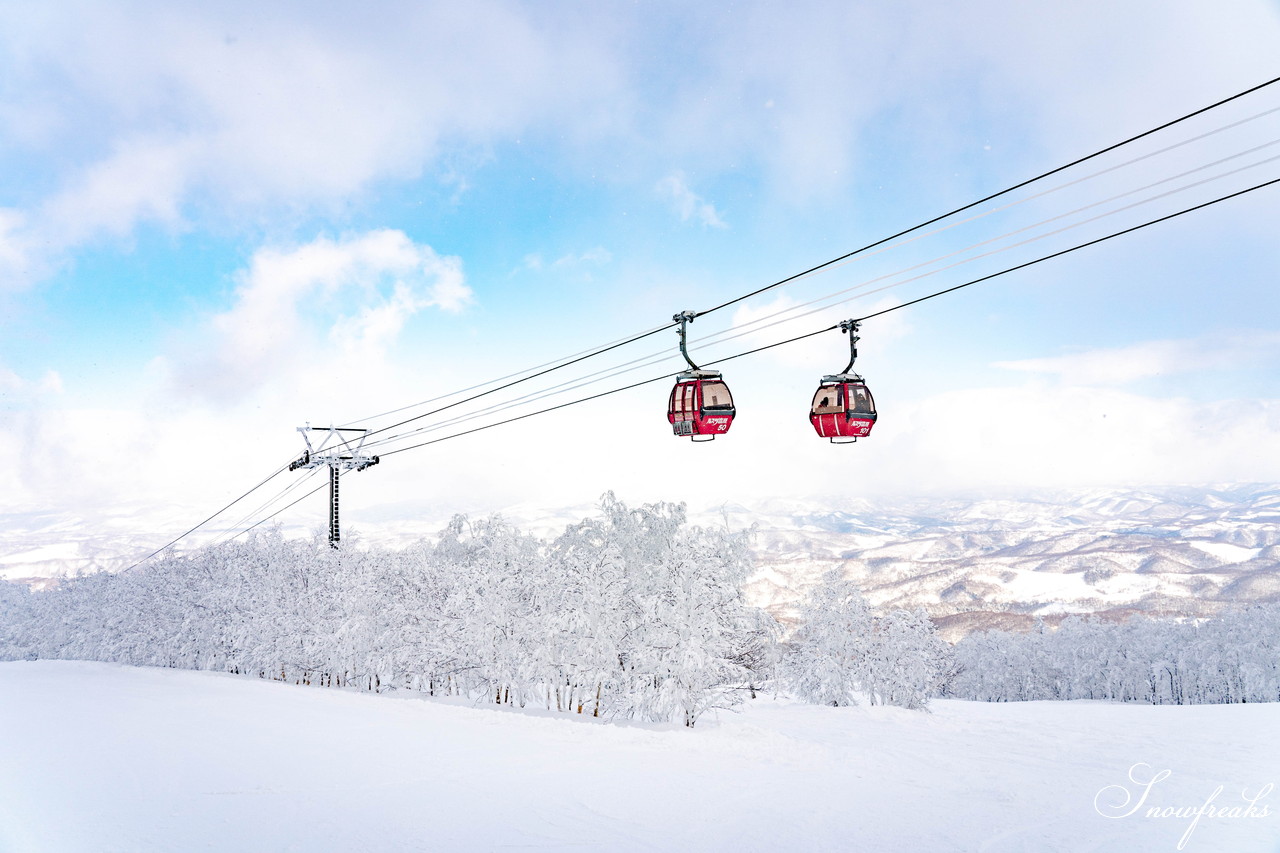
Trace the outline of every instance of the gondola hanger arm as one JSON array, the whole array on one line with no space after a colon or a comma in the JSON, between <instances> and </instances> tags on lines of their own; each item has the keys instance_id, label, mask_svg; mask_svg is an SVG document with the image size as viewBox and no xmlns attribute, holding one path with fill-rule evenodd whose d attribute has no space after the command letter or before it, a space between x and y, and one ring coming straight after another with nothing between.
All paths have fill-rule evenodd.
<instances>
[{"instance_id":1,"label":"gondola hanger arm","mask_svg":"<svg viewBox=\"0 0 1280 853\"><path fill-rule=\"evenodd\" d=\"M678 332L680 343L680 352L693 371L697 371L701 369L692 360L687 352L687 345L686 330L687 324L693 321L697 315L691 311L686 311L675 314L672 320L679 324Z\"/></svg>"},{"instance_id":2,"label":"gondola hanger arm","mask_svg":"<svg viewBox=\"0 0 1280 853\"><path fill-rule=\"evenodd\" d=\"M860 326L860 322L853 319L842 321L839 325L841 331L849 335L850 349L851 355L849 363L842 372L844 374L850 374L857 357L857 350L856 345L860 338L857 334Z\"/></svg>"}]
</instances>

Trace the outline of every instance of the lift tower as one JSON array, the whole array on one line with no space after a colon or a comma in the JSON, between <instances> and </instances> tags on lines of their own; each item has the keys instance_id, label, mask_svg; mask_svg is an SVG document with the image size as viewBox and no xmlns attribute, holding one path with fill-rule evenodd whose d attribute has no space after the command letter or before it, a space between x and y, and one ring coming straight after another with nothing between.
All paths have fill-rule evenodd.
<instances>
[{"instance_id":1,"label":"lift tower","mask_svg":"<svg viewBox=\"0 0 1280 853\"><path fill-rule=\"evenodd\" d=\"M330 475L329 526L329 542L331 547L338 548L340 541L339 506L339 471L355 470L360 471L379 463L379 456L360 453L368 430L353 428L314 428L309 425L297 428L304 438L306 449L301 457L290 464L289 470L308 469L328 465ZM312 432L325 434L313 445Z\"/></svg>"}]
</instances>

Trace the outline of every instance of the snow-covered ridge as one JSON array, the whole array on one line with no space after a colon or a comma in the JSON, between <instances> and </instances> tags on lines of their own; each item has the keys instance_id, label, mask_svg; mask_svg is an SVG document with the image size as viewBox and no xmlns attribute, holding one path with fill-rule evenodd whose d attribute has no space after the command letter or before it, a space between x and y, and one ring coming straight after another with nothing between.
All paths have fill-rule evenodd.
<instances>
[{"instance_id":1,"label":"snow-covered ridge","mask_svg":"<svg viewBox=\"0 0 1280 853\"><path fill-rule=\"evenodd\" d=\"M1026 626L1037 616L1056 617L1072 613L1124 614L1139 611L1185 616L1207 616L1230 604L1280 600L1280 514L1273 508L1280 499L1280 486L1237 486L1217 488L1070 492L1017 500L916 500L845 508L836 503L820 509L777 502L756 511L758 574L750 581L750 597L786 619L801 593L833 567L856 581L873 604L899 607L924 607L954 638L974 628Z\"/></svg>"}]
</instances>

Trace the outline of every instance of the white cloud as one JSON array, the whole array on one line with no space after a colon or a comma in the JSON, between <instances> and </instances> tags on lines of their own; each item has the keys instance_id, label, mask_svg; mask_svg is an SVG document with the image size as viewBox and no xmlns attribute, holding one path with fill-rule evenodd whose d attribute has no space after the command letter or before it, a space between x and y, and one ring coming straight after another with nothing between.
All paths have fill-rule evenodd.
<instances>
[{"instance_id":1,"label":"white cloud","mask_svg":"<svg viewBox=\"0 0 1280 853\"><path fill-rule=\"evenodd\" d=\"M241 276L231 309L210 319L204 344L194 352L187 348L176 356L175 386L200 396L221 397L242 395L269 382L288 381L309 366L326 365L319 342L326 338L338 344L343 355L359 364L381 357L410 316L430 307L456 314L470 302L472 293L464 280L459 259L438 256L429 246L414 243L401 231L379 230L335 240L322 237L301 247L261 249Z\"/></svg>"},{"instance_id":2,"label":"white cloud","mask_svg":"<svg viewBox=\"0 0 1280 853\"><path fill-rule=\"evenodd\" d=\"M744 360L728 375L741 411L732 435L703 447L673 438L664 420L666 384L392 458L343 484L348 524L361 529L432 515L440 519L461 508L482 514L516 501L579 502L612 487L633 500L667 499L722 502L738 495L862 495L1177 482L1280 481L1280 400L1212 402L1138 395L1107 388L1057 387L1034 381L1018 388L965 388L914 401L867 366L881 414L874 435L852 447L835 448L813 435L804 413L818 375L842 366L846 351L833 333L818 361L770 380ZM465 385L465 376L439 377L450 364L405 363L400 351L348 371L347 354L337 347L308 351L311 359L259 391L228 398L216 408L182 407L165 397L145 407L126 397L116 411L79 406L72 400L0 419L0 436L18 463L0 471L0 509L57 506L99 525L105 510L138 512L131 520L138 547L156 547L255 483L301 445L293 428L308 418L319 424L336 415L380 411L393 404ZM393 292L352 339L374 343L394 338L406 294ZM286 516L294 523L321 525L324 518L322 495ZM256 498L264 500L292 481L284 476Z\"/></svg>"},{"instance_id":3,"label":"white cloud","mask_svg":"<svg viewBox=\"0 0 1280 853\"><path fill-rule=\"evenodd\" d=\"M200 143L179 139L134 138L118 140L109 156L85 169L74 182L42 205L37 216L39 233L54 235L58 246L74 245L99 235L127 237L138 223L151 222L173 227L181 221L178 206L190 179L188 165Z\"/></svg>"},{"instance_id":4,"label":"white cloud","mask_svg":"<svg viewBox=\"0 0 1280 853\"><path fill-rule=\"evenodd\" d=\"M595 247L579 254L566 254L556 260L552 266L557 267L575 267L583 265L603 265L612 261L612 254L602 247Z\"/></svg>"},{"instance_id":5,"label":"white cloud","mask_svg":"<svg viewBox=\"0 0 1280 853\"><path fill-rule=\"evenodd\" d=\"M177 227L201 213L237 223L287 211L323 210L363 193L378 182L431 175L463 193L475 164L489 161L494 143L552 127L581 160L626 161L639 176L659 162L693 162L700 174L757 173L773 193L800 202L847 191L864 162L886 143L926 179L946 173L993 139L965 131L976 121L1004 132L996 147L1007 171L1030 154L1041 165L1113 136L1115 127L1139 128L1264 77L1280 28L1272 3L1246 0L1225 16L1208 4L1171 3L1154 17L1137 5L1096 2L1040 8L993 0L976 4L750 4L736 12L655 7L563 10L486 0L460 4L391 4L375 15L322 4L176 4L138 1L108 4L0 5L0 113L6 169L35 166L44 178L0 228L0 266L10 287L39 275L84 241L128 235L142 222ZM724 228L725 216L677 174L662 179L662 191L685 220Z\"/></svg>"},{"instance_id":6,"label":"white cloud","mask_svg":"<svg viewBox=\"0 0 1280 853\"><path fill-rule=\"evenodd\" d=\"M1062 356L993 363L995 367L1024 372L1050 374L1077 385L1116 385L1159 376L1168 376L1209 369L1241 367L1276 358L1280 353L1280 333L1248 333L1195 339L1150 341L1122 347L1091 350Z\"/></svg>"},{"instance_id":7,"label":"white cloud","mask_svg":"<svg viewBox=\"0 0 1280 853\"><path fill-rule=\"evenodd\" d=\"M137 381L113 389L108 397L73 377L64 391L62 377L51 369L32 381L0 367L0 395L13 405L0 407L0 442L13 449L14 465L0 469L0 512L57 507L107 536L106 517L129 516L129 541L154 547L245 490L301 445L294 428L309 418L319 421L366 415L455 379L455 364L424 362L419 344L410 347L400 340L406 324L430 308L451 314L462 311L473 297L456 258L443 257L399 231L381 230L257 251L241 275L230 306L171 343L169 354L136 369ZM283 479L255 497L260 502L287 483ZM418 489L419 478L408 478L395 492Z\"/></svg>"},{"instance_id":8,"label":"white cloud","mask_svg":"<svg viewBox=\"0 0 1280 853\"><path fill-rule=\"evenodd\" d=\"M0 367L0 396L19 397L29 397L33 395L57 395L62 393L64 389L61 376L56 370L48 369L38 381L29 381L10 369Z\"/></svg>"},{"instance_id":9,"label":"white cloud","mask_svg":"<svg viewBox=\"0 0 1280 853\"><path fill-rule=\"evenodd\" d=\"M28 236L25 232L27 216L17 209L0 208L0 291L13 288L17 284L28 281L32 274L31 263L32 247L28 245Z\"/></svg>"},{"instance_id":10,"label":"white cloud","mask_svg":"<svg viewBox=\"0 0 1280 853\"><path fill-rule=\"evenodd\" d=\"M731 321L730 334L736 336L740 347L744 349L766 345L788 336L818 327L822 321L817 318L808 318L804 331L793 325L796 306L795 300L783 292L767 302L745 302L734 308ZM794 347L784 347L788 355L794 355Z\"/></svg>"},{"instance_id":11,"label":"white cloud","mask_svg":"<svg viewBox=\"0 0 1280 853\"><path fill-rule=\"evenodd\" d=\"M439 164L443 181L463 192L467 177L457 173L458 151L483 151L491 140L540 122L556 123L580 111L582 103L607 100L618 83L612 60L597 40L579 35L580 26L500 2L478 1L465 6L411 5L370 14L307 4L261 6L143 3L50 5L39 12L0 7L0 74L9 84L0 97L8 154L56 171L52 189L0 223L0 261L9 268L2 283L18 287L85 241L126 236L144 222L175 227L193 210L238 222L286 209L326 208L384 179L412 179Z\"/></svg>"},{"instance_id":12,"label":"white cloud","mask_svg":"<svg viewBox=\"0 0 1280 853\"><path fill-rule=\"evenodd\" d=\"M548 269L562 272L572 270L581 270L584 276L590 278L589 268L603 266L613 261L612 253L602 247L595 247L579 253L569 252L548 263L541 253L529 253L522 258L521 266L511 271L512 276L522 271L541 272Z\"/></svg>"},{"instance_id":13,"label":"white cloud","mask_svg":"<svg viewBox=\"0 0 1280 853\"><path fill-rule=\"evenodd\" d=\"M16 392L23 389L26 384L15 372L6 368L0 367L0 394L6 394Z\"/></svg>"},{"instance_id":14,"label":"white cloud","mask_svg":"<svg viewBox=\"0 0 1280 853\"><path fill-rule=\"evenodd\" d=\"M876 474L918 491L940 488L959 490L994 487L1021 488L1086 485L1273 481L1280 478L1280 400L1206 402L1177 398L1157 398L1101 388L1031 386L993 390L976 388L942 394L916 403L892 405L883 392L879 395L881 414L873 439L877 445Z\"/></svg>"},{"instance_id":15,"label":"white cloud","mask_svg":"<svg viewBox=\"0 0 1280 853\"><path fill-rule=\"evenodd\" d=\"M56 267L68 251L90 241L107 237L127 241L140 224L156 224L174 231L184 227L180 203L190 184L190 161L199 143L182 139L133 138L117 140L110 154L77 172L62 188L29 211L0 209L0 291L21 289Z\"/></svg>"},{"instance_id":16,"label":"white cloud","mask_svg":"<svg viewBox=\"0 0 1280 853\"><path fill-rule=\"evenodd\" d=\"M1270 60L1280 39L1280 18L1270 0L1241 0L1228 15L1213 5L1180 0L1158 6L1090 0L1069 4L1034 4L989 0L963 4L930 2L833 4L826 0L798 0L788 4L748 3L727 16L714 6L680 9L678 44L696 44L695 60L649 70L664 98L659 119L644 127L647 136L660 136L660 148L701 173L756 164L772 196L806 208L817 199L848 199L851 188L896 180L905 167L934 188L931 194L992 190L993 175L1022 178L1033 168L1058 163L1273 76Z\"/></svg>"},{"instance_id":17,"label":"white cloud","mask_svg":"<svg viewBox=\"0 0 1280 853\"><path fill-rule=\"evenodd\" d=\"M714 206L692 191L688 186L683 173L676 172L659 181L656 188L659 194L671 202L673 208L683 221L694 220L707 227L728 228L726 224Z\"/></svg>"},{"instance_id":18,"label":"white cloud","mask_svg":"<svg viewBox=\"0 0 1280 853\"><path fill-rule=\"evenodd\" d=\"M50 369L46 371L39 383L39 389L43 392L51 394L61 394L65 391L61 375L55 370Z\"/></svg>"},{"instance_id":19,"label":"white cloud","mask_svg":"<svg viewBox=\"0 0 1280 853\"><path fill-rule=\"evenodd\" d=\"M49 174L7 197L0 212L0 281L28 281L86 241L130 238L141 222L181 230L203 213L255 227L283 209L289 218L337 209L375 185L432 173L460 193L492 144L535 128L556 128L589 160L602 149L646 191L671 162L709 176L735 171L777 194L808 203L815 195L844 193L875 143L880 164L907 163L936 194L909 199L916 208L938 195L974 197L953 174L979 144L995 149L981 170L983 182L1058 161L1262 79L1279 31L1273 3L1245 0L1227 16L1210 4L1174 3L1155 17L1138 5L1032 6L982 0L973 4L747 6L731 15L687 7L571 11L493 2L411 5L374 13L323 5L70 3L0 6L0 156L44 161ZM403 365L390 356L410 320L431 307L457 311L470 296L458 265L388 230L261 251L240 278L233 303L146 374L156 399L122 396L114 414L78 404L72 375L65 410L48 407L0 430L23 467L0 475L10 501L34 494L100 503L116 494L145 494L189 506L216 494L206 479L243 491L242 475L274 466L260 447L290 433L299 412L322 418L397 401L451 365ZM1049 482L1278 479L1275 402L1206 404L1037 385L899 403L874 367L910 313L897 311L864 326L859 362L883 406L875 437L838 457L808 432L812 455L769 435L750 446L751 432L776 404L803 434L809 383L848 358L838 333L769 352L805 371L796 400L773 403L746 392L734 435L681 460L728 460L704 488L752 490L833 471L853 490L868 482L910 488ZM601 435L598 453L577 451L575 460L624 456L619 465L580 466L528 448L562 447L570 415L544 430L539 419L501 447L500 465L443 454L459 491L486 477L503 488L584 490L564 472L594 467L592 487L631 489L650 475L654 497L681 498L692 477L671 480L669 458L686 448L666 432L661 388L653 399L626 402L627 441ZM1078 385L1103 385L1200 367L1276 358L1275 341L1234 348L1203 341L1152 341L1111 350L1000 364L1008 369L1059 375ZM677 172L657 189L684 220L722 228L725 217ZM609 262L602 249L524 258L528 268ZM843 307L758 336L765 343L858 313ZM676 19L685 25L678 50L646 53ZM734 315L734 327L793 303L781 300ZM0 387L31 392L37 383L0 370ZM235 455L235 465L194 458L209 445ZM540 477L513 477L505 465L532 459ZM216 418L184 403L217 400ZM363 476L386 483L390 465ZM456 151L477 152L456 169Z\"/></svg>"}]
</instances>

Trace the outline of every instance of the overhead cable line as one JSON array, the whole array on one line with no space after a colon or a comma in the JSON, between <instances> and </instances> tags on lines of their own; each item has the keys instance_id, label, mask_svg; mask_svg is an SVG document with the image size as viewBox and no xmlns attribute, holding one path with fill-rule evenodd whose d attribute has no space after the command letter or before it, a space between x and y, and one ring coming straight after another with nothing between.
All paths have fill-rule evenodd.
<instances>
[{"instance_id":1,"label":"overhead cable line","mask_svg":"<svg viewBox=\"0 0 1280 853\"><path fill-rule=\"evenodd\" d=\"M766 290L779 284L792 282L804 277L827 272L853 262L856 257L863 259L884 253L918 241L1020 206L1111 173L1159 156L1245 124L1280 112L1280 107L1275 107L1128 160L1001 205L922 233L913 233L920 228L946 218L948 214L904 232L899 235L911 233L912 237L896 242L886 242L897 238L890 237L825 263L758 291ZM1146 186L1076 210L1072 213L1118 199L1125 195L1158 185L1263 149L1277 144L1280 140L1273 140L1266 143L1155 182ZM829 294L809 301L751 321L743 326L755 324L787 311L792 311L835 295ZM1016 230L983 242L990 242L1009 236ZM924 266L941 258L935 258L917 265ZM1039 222L1022 230L1044 224L1050 219ZM883 278L902 273L900 269L897 273L884 274ZM855 288L845 288L840 294ZM708 309L704 314L718 309ZM1054 218L1062 218L1067 213ZM747 294L743 299L755 294ZM701 338L705 342L709 338Z\"/></svg>"},{"instance_id":2,"label":"overhead cable line","mask_svg":"<svg viewBox=\"0 0 1280 853\"><path fill-rule=\"evenodd\" d=\"M580 377L519 397L504 400L479 410L459 415L405 432L383 437L365 445L366 449L375 449L401 439L449 427L516 406L525 405L550 397L650 366L673 357L671 352L664 350Z\"/></svg>"},{"instance_id":3,"label":"overhead cable line","mask_svg":"<svg viewBox=\"0 0 1280 853\"><path fill-rule=\"evenodd\" d=\"M693 317L701 317L752 297L769 290L835 265L872 249L877 248L898 238L914 232L964 211L968 210L1050 176L1105 154L1183 122L1253 93L1259 91L1280 81L1280 77L1276 77L1266 81L1177 118L1113 144L1085 156L1076 159L1068 163L1042 173L962 206L886 237L801 272L732 299L700 312L695 313ZM671 323L660 326L649 331L621 339L613 344L584 351L580 354L558 363L556 361L545 363L550 366L544 369L532 368L537 371L520 379L506 385L483 392L426 413L386 426L374 431L370 431L369 435L385 432L411 422L472 401L504 389L514 384L527 381L582 361L610 351L650 336L664 330L672 327L675 323ZM926 299L986 280L1019 269L1023 268L1050 258L1059 256L1086 246L1095 244L1119 235L1131 232L1155 223L1160 222L1232 197L1269 185L1276 181L1270 181L1236 193L1166 216L1120 232L1064 250L1024 264L978 279L957 286L917 300L913 300L898 307L917 303ZM129 567L131 569L180 541L191 534L264 485L288 467L288 462L253 488L168 543L140 560ZM396 409L373 417L380 417L414 408L425 403L418 403ZM1225 127L1232 127L1261 116L1276 111L1271 110ZM440 397L434 398L426 403L432 402L437 399L443 399L472 389L469 388ZM502 381L505 377L470 387L476 388ZM869 317L877 316L897 308L891 308L867 316ZM574 403L569 403L541 411L550 411ZM1194 139L1198 139L1227 128L1222 128ZM586 398L578 402L584 402L588 399L593 399L604 394ZM489 427L481 427L459 435L484 429ZM614 391L604 393L608 394L627 389L616 389ZM746 353L729 357L731 358L739 357ZM431 442L446 440L448 437ZM1180 147L1176 145L1169 148ZM646 382L658 380L646 380ZM525 415L520 418L531 416ZM516 373L511 376L520 375ZM1118 166L1111 169L1120 168Z\"/></svg>"},{"instance_id":4,"label":"overhead cable line","mask_svg":"<svg viewBox=\"0 0 1280 853\"><path fill-rule=\"evenodd\" d=\"M951 264L862 293L848 299L835 299L846 294L861 290L872 284L894 278L987 245L1121 199L1257 151L1280 144L1280 139L1256 147L1110 197L968 245L959 249L863 281L859 283L751 320L741 325L710 334L694 342L702 346L717 344L816 313L827 308L924 278L961 265L1020 247L1140 206L1276 161L1280 155L1254 162L1242 167L1173 189L1004 247L972 256ZM799 314L793 313L814 305L819 307ZM787 313L795 316L783 318Z\"/></svg>"},{"instance_id":5,"label":"overhead cable line","mask_svg":"<svg viewBox=\"0 0 1280 853\"><path fill-rule=\"evenodd\" d=\"M214 539L210 544L216 545L234 538L236 534L231 534L251 519L283 499L320 473L321 469L316 467L307 470L305 476L294 481L258 506L251 510L226 528L221 535Z\"/></svg>"},{"instance_id":6,"label":"overhead cable line","mask_svg":"<svg viewBox=\"0 0 1280 853\"><path fill-rule=\"evenodd\" d=\"M1276 77L1252 87L1104 148L974 201L833 259L700 312L695 312L694 317L700 317L729 306L827 267L959 213L972 208L1134 142L1270 86L1280 81L1280 77Z\"/></svg>"},{"instance_id":7,"label":"overhead cable line","mask_svg":"<svg viewBox=\"0 0 1280 853\"><path fill-rule=\"evenodd\" d=\"M326 481L295 500L252 525L237 533L230 537L227 541L233 540L249 532L259 526L274 518L308 497L327 487L330 484ZM345 476L350 471L343 471L338 474L339 477Z\"/></svg>"},{"instance_id":8,"label":"overhead cable line","mask_svg":"<svg viewBox=\"0 0 1280 853\"><path fill-rule=\"evenodd\" d=\"M885 280L987 244L1089 209L1098 205L1088 205L1080 208L975 244L940 257L893 273L882 275L841 291L785 309L777 314L788 313L822 301L828 303L762 327L721 338L717 343L754 333L781 323L790 322L857 298L869 296L929 277L956 267L1027 245L1141 206L1280 159L1278 155L1219 175L1179 187L1008 245L968 257L940 267L869 290L865 290L853 297L834 301L830 300L879 281ZM1106 201L1113 201L1131 194L1123 193Z\"/></svg>"},{"instance_id":9,"label":"overhead cable line","mask_svg":"<svg viewBox=\"0 0 1280 853\"><path fill-rule=\"evenodd\" d=\"M895 306L855 318L858 323L886 314L1066 255L1220 203L1280 183L1279 177L1076 245L921 297ZM435 444L605 397L671 378L675 373L664 374L624 386L439 438L387 451L380 455L387 456ZM707 366L718 364L820 335L841 328L840 323L709 362ZM323 488L322 484L294 501L232 537L238 537L271 519Z\"/></svg>"},{"instance_id":10,"label":"overhead cable line","mask_svg":"<svg viewBox=\"0 0 1280 853\"><path fill-rule=\"evenodd\" d=\"M1024 269L1146 228L1220 203L1280 183L1280 177L1266 181L1210 200L1040 257L888 308L855 318L855 322L861 322ZM664 374L631 384L439 438L382 452L383 457L439 443L619 393L671 378L675 373ZM839 329L840 323L824 328L708 362L708 366L722 363L799 341ZM232 537L236 538L268 521L323 488L322 484L294 501ZM144 560L160 552L162 547Z\"/></svg>"},{"instance_id":11,"label":"overhead cable line","mask_svg":"<svg viewBox=\"0 0 1280 853\"><path fill-rule=\"evenodd\" d=\"M172 540L126 568L124 571L128 571L145 562L188 536L251 494L288 468L293 456L271 474L252 488L183 533Z\"/></svg>"},{"instance_id":12,"label":"overhead cable line","mask_svg":"<svg viewBox=\"0 0 1280 853\"><path fill-rule=\"evenodd\" d=\"M642 333L626 337L595 346L499 377L482 382L428 399L407 405L375 415L346 421L347 426L351 426L395 414L455 396L509 379L587 354L599 349L603 352L615 345L623 345L671 327L672 322Z\"/></svg>"},{"instance_id":13,"label":"overhead cable line","mask_svg":"<svg viewBox=\"0 0 1280 853\"><path fill-rule=\"evenodd\" d=\"M1211 200L1077 245L943 290L857 318L857 323L876 317L976 284L1050 260L1142 229L1219 203L1270 186L1280 183L1280 178L1276 178Z\"/></svg>"},{"instance_id":14,"label":"overhead cable line","mask_svg":"<svg viewBox=\"0 0 1280 853\"><path fill-rule=\"evenodd\" d=\"M923 262L869 279L856 285L756 319L742 326L723 330L697 340L701 346L722 344L785 323L789 323L842 304L932 276L950 269L1033 243L1132 209L1280 159L1278 155L1165 192L1018 242L976 255L846 298L838 298L880 281L891 279L969 251L1161 185L1280 143L1274 140L1263 145L1110 197L970 245ZM498 410L526 404L648 366L671 357L669 351L663 350L518 397L501 401L485 408L404 432L383 437L365 446L369 450L410 436L438 430L484 416ZM793 313L818 303L826 303L799 314Z\"/></svg>"},{"instance_id":15,"label":"overhead cable line","mask_svg":"<svg viewBox=\"0 0 1280 853\"><path fill-rule=\"evenodd\" d=\"M1112 233L924 296L892 307L856 318L854 322L861 322L977 284L1033 266L1184 215L1280 183L1279 177ZM382 457L427 446L594 400L671 378L676 373L667 373L662 375L529 413L417 444L382 452ZM722 363L839 329L840 323L822 329L704 363L709 366Z\"/></svg>"},{"instance_id":16,"label":"overhead cable line","mask_svg":"<svg viewBox=\"0 0 1280 853\"><path fill-rule=\"evenodd\" d=\"M694 312L694 317L700 317L759 294L833 266L876 248L883 250L894 247L884 244L997 198L1156 133L1260 90L1280 81L1279 76L1136 135L979 199L833 259L700 312ZM523 382L628 344L669 328L675 324L665 324L657 328L520 371L430 399L350 422L354 424L405 411L475 389L500 382L530 370L539 371L514 382L376 430L369 434L383 432L496 392L519 382ZM1280 111L1278 106L1250 116L1036 194L963 221L968 222L1029 201L1193 143Z\"/></svg>"},{"instance_id":17,"label":"overhead cable line","mask_svg":"<svg viewBox=\"0 0 1280 853\"><path fill-rule=\"evenodd\" d=\"M678 373L667 373L621 387L525 414L421 443L383 452L380 456L388 456L398 453L423 447L485 430L594 400L646 385L669 379ZM724 358L704 363L711 365L792 343L840 328L838 324L832 326L811 332Z\"/></svg>"},{"instance_id":18,"label":"overhead cable line","mask_svg":"<svg viewBox=\"0 0 1280 853\"><path fill-rule=\"evenodd\" d=\"M503 386L480 393L430 411L366 433L366 438L438 413L492 394L518 384L522 383L626 345L673 327L676 323L672 322L646 332L630 337L551 367L544 369Z\"/></svg>"}]
</instances>

